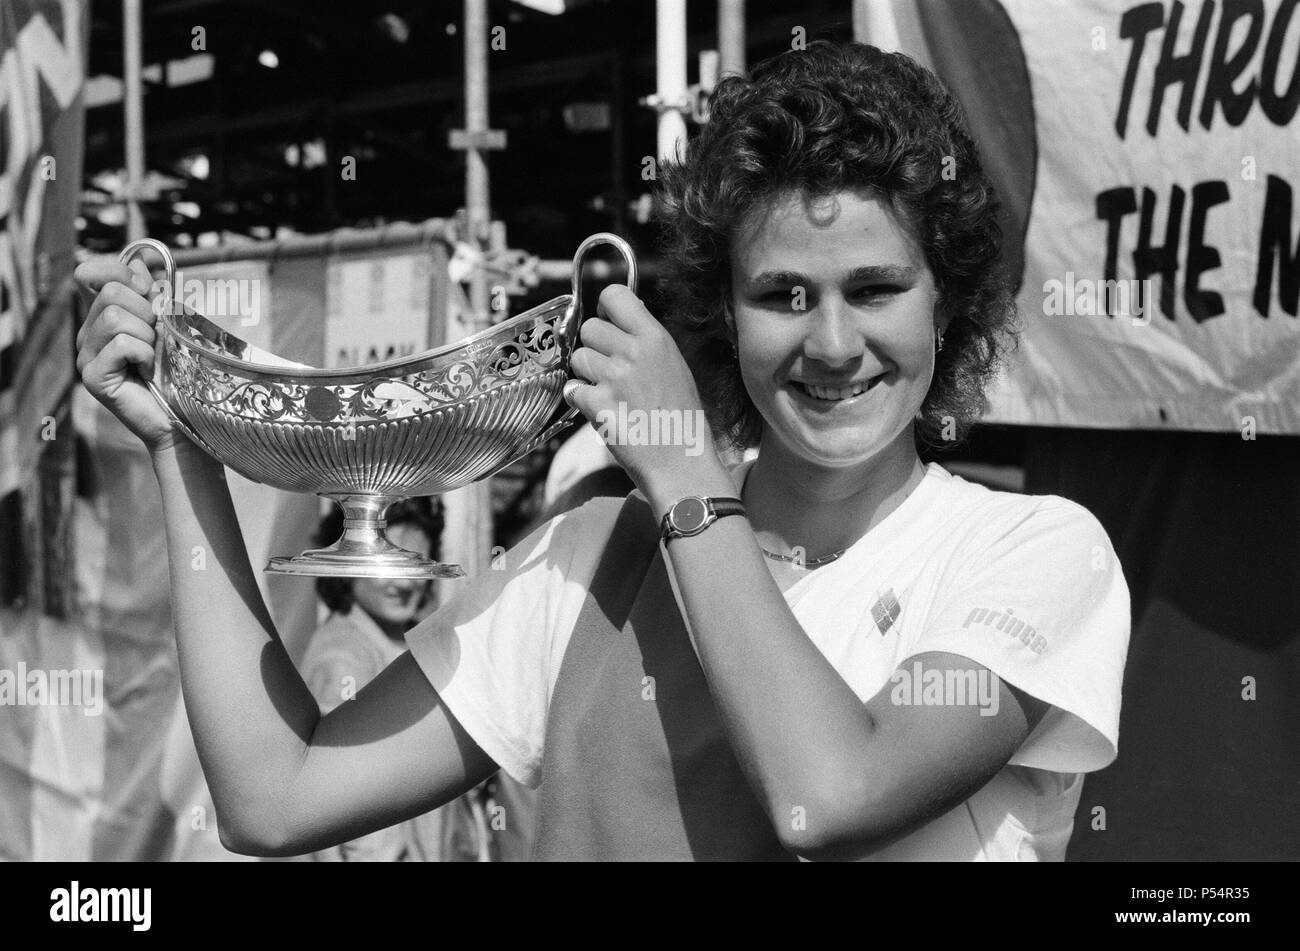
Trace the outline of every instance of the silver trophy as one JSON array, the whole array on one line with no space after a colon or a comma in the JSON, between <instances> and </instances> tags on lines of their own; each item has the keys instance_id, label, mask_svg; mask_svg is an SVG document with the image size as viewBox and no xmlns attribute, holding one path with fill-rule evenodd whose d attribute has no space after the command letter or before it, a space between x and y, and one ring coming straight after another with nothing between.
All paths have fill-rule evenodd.
<instances>
[{"instance_id":1,"label":"silver trophy","mask_svg":"<svg viewBox=\"0 0 1300 951\"><path fill-rule=\"evenodd\" d=\"M148 387L181 430L210 455L245 478L287 491L317 493L336 501L344 510L344 534L332 545L290 557L273 557L265 570L305 576L448 578L465 575L459 566L439 563L392 544L385 536L385 513L393 503L407 497L441 494L489 477L547 442L578 414L562 399L581 322L580 283L582 261L589 248L612 244L625 259L628 287L636 290L637 266L631 247L616 235L600 232L581 242L573 258L572 291L461 340L408 357L360 367L325 370L287 361L252 346L187 307L163 306L157 322L162 357ZM162 256L168 289L175 289L175 264L165 244L145 238L129 244L119 255L123 264L147 247Z\"/></svg>"}]
</instances>

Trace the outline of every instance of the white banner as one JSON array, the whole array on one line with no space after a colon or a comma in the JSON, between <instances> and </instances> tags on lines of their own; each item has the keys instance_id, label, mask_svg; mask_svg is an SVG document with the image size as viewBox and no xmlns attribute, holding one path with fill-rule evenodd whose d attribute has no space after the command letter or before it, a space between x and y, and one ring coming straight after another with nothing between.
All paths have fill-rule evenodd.
<instances>
[{"instance_id":1,"label":"white banner","mask_svg":"<svg viewBox=\"0 0 1300 951\"><path fill-rule=\"evenodd\" d=\"M1247 3L1003 0L1028 67L1038 154L1020 303L1025 329L1016 365L996 392L991 420L1036 425L1300 433L1300 204L1293 195L1299 182L1300 16L1296 1Z\"/></svg>"},{"instance_id":2,"label":"white banner","mask_svg":"<svg viewBox=\"0 0 1300 951\"><path fill-rule=\"evenodd\" d=\"M419 353L428 348L430 311L431 263L427 252L358 258L333 258L327 264L327 316L325 334L325 366L333 368L365 365Z\"/></svg>"}]
</instances>

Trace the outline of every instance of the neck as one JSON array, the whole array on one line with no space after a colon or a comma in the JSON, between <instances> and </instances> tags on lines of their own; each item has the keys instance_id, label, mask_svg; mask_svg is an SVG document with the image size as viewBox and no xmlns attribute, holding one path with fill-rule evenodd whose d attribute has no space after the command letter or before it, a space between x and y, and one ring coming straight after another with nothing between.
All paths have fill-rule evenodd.
<instances>
[{"instance_id":1,"label":"neck","mask_svg":"<svg viewBox=\"0 0 1300 951\"><path fill-rule=\"evenodd\" d=\"M768 440L750 471L744 487L744 503L761 546L783 554L800 545L810 560L847 548L895 510L924 477L924 468L915 450L911 428L906 429L888 448L861 465L841 468L823 467L793 454L773 439Z\"/></svg>"}]
</instances>

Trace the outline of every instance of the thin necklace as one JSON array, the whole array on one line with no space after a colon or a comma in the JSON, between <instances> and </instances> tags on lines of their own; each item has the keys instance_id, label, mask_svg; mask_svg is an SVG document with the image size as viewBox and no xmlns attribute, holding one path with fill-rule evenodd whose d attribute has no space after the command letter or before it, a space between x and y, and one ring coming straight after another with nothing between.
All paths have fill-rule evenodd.
<instances>
[{"instance_id":1,"label":"thin necklace","mask_svg":"<svg viewBox=\"0 0 1300 951\"><path fill-rule=\"evenodd\" d=\"M773 552L760 545L760 549L764 556L770 559L791 564L810 570L832 562L844 554L847 549L846 547L815 559L809 560L796 555L785 555ZM747 469L744 476L741 489L742 497L748 480L749 473Z\"/></svg>"},{"instance_id":2,"label":"thin necklace","mask_svg":"<svg viewBox=\"0 0 1300 951\"><path fill-rule=\"evenodd\" d=\"M812 569L834 561L844 554L847 548L841 549L818 558L809 560L797 555L784 555L770 551L760 545L761 552L770 559L793 564L808 569Z\"/></svg>"},{"instance_id":3,"label":"thin necklace","mask_svg":"<svg viewBox=\"0 0 1300 951\"><path fill-rule=\"evenodd\" d=\"M760 545L760 549L764 556L770 559L792 564L807 569L813 569L835 561L847 551L846 547L815 559L808 560L797 555L783 555L769 550ZM911 496L915 490L916 486L913 487L895 508L901 506L902 502ZM750 472L746 470L742 486L742 494Z\"/></svg>"}]
</instances>

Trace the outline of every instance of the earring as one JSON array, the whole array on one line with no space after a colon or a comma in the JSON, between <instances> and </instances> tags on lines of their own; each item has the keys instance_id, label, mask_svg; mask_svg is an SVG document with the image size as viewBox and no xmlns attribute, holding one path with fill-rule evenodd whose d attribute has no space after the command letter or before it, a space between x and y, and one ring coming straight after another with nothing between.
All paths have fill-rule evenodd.
<instances>
[{"instance_id":1,"label":"earring","mask_svg":"<svg viewBox=\"0 0 1300 951\"><path fill-rule=\"evenodd\" d=\"M935 335L935 352L936 354L942 351L943 347L943 332L939 330L936 330Z\"/></svg>"}]
</instances>

